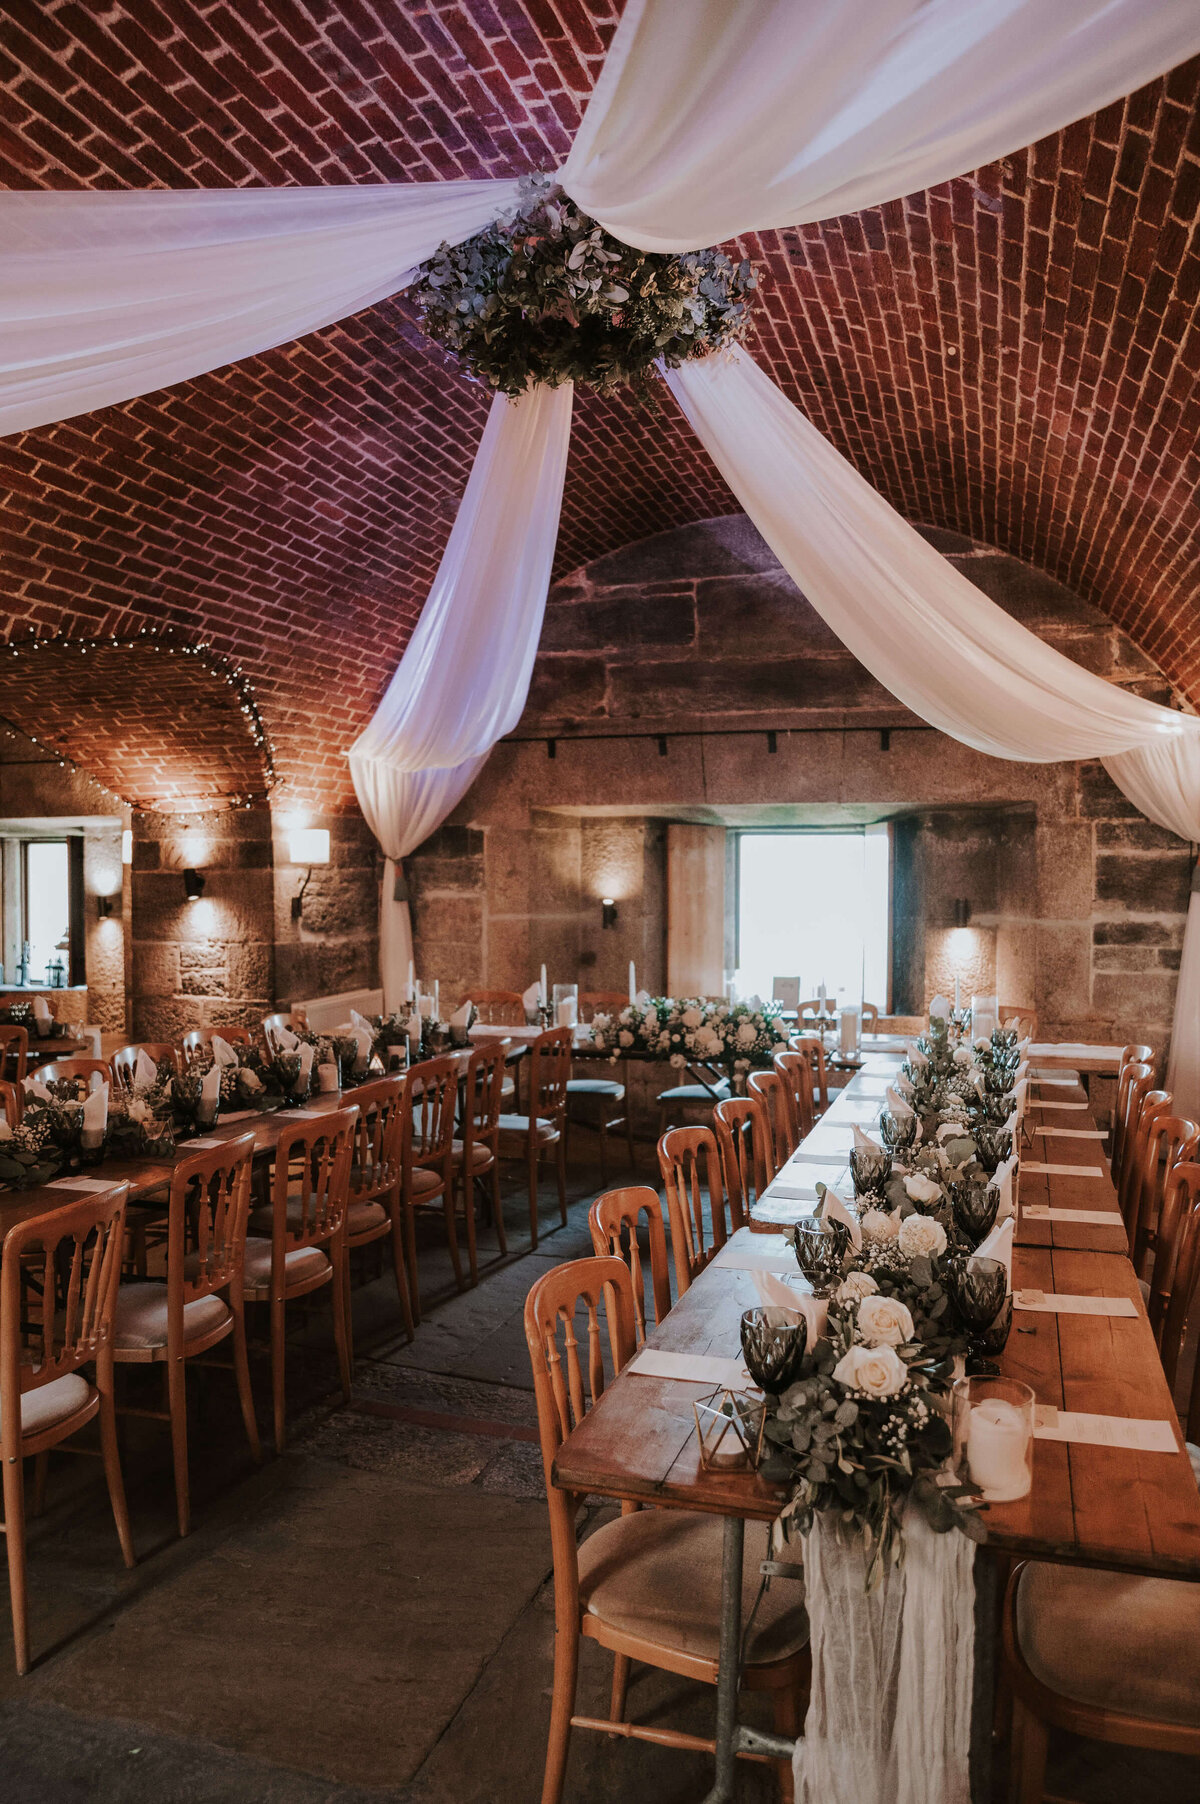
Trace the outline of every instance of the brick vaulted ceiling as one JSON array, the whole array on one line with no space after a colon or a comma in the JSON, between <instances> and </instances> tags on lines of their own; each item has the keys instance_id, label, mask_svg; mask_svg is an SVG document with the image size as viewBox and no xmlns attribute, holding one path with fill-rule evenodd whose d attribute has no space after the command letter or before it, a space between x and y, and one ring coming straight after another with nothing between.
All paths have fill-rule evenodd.
<instances>
[{"instance_id":1,"label":"brick vaulted ceiling","mask_svg":"<svg viewBox=\"0 0 1200 1804\"><path fill-rule=\"evenodd\" d=\"M743 241L765 274L753 351L816 423L907 517L967 532L1043 567L1119 621L1184 691L1200 702L1200 619L1193 599L1200 539L1196 501L1200 290L1200 59L1094 117L984 170L860 215ZM166 391L0 442L0 629L131 635L160 621L238 660L253 684L288 798L337 809L351 799L343 752L370 712L408 636L444 544L488 402L416 333L403 301L389 302L288 346ZM614 31L620 0L283 0L5 0L0 38L0 185L21 188L249 186L507 176L561 162ZM736 506L667 397L660 410L578 399L557 565L560 573L627 540Z\"/></svg>"}]
</instances>

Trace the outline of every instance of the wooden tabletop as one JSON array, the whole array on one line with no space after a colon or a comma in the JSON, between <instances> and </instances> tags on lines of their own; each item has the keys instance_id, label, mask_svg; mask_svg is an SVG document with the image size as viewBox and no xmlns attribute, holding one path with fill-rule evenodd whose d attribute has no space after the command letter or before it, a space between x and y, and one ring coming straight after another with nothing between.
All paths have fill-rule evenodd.
<instances>
[{"instance_id":1,"label":"wooden tabletop","mask_svg":"<svg viewBox=\"0 0 1200 1804\"><path fill-rule=\"evenodd\" d=\"M1033 1069L1077 1071L1092 1075L1117 1076L1124 1046L1087 1043L1067 1043L1045 1042L1030 1044L1027 1051Z\"/></svg>"},{"instance_id":2,"label":"wooden tabletop","mask_svg":"<svg viewBox=\"0 0 1200 1804\"><path fill-rule=\"evenodd\" d=\"M1033 1491L1027 1500L987 1507L990 1542L1004 1552L1200 1580L1200 1499L1134 1273L1125 1253L1123 1228L1020 1219L1013 1258L1013 1286L1061 1294L1129 1296L1138 1312L1132 1317L1098 1317L1019 1311L1001 1365L1006 1373L1031 1385L1040 1403L1085 1413L1171 1421L1177 1452L1153 1454L1044 1440L1035 1442ZM700 1466L692 1403L710 1394L702 1385L642 1377L625 1372L562 1446L555 1467L555 1481L570 1489L758 1519L773 1518L782 1496L753 1474L708 1473ZM705 1270L650 1336L650 1345L678 1352L737 1355L741 1313L759 1301L752 1274L715 1264ZM1117 1209L1111 1181L1029 1172L1028 1162L1102 1167L1101 1141L1028 1135L1019 1199L1078 1210ZM853 1121L869 1126L880 1104L876 1096L896 1061L874 1056L805 1141L802 1151L841 1150ZM1087 1109L1032 1111L1027 1126L1066 1124L1080 1130L1094 1125ZM834 1182L838 1165L809 1166L798 1181ZM734 1238L739 1247L754 1248L754 1232L746 1228ZM1078 1086L1055 1095L1062 1102L1085 1100ZM776 1227L784 1212L781 1201L774 1220L759 1219L757 1228ZM812 1205L792 1202L791 1220Z\"/></svg>"}]
</instances>

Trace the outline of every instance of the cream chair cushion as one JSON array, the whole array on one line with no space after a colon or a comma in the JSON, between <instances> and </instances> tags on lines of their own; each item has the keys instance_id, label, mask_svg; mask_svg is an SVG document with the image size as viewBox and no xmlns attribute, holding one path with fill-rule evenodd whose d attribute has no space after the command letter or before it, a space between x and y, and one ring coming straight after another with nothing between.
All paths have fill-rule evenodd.
<instances>
[{"instance_id":1,"label":"cream chair cushion","mask_svg":"<svg viewBox=\"0 0 1200 1804\"><path fill-rule=\"evenodd\" d=\"M1086 1704L1160 1721L1200 1727L1200 1588L1184 1582L1035 1563L1023 1570L1017 1595L1016 1618L1019 1647L1033 1675L1057 1694Z\"/></svg>"},{"instance_id":2,"label":"cream chair cushion","mask_svg":"<svg viewBox=\"0 0 1200 1804\"><path fill-rule=\"evenodd\" d=\"M620 1102L625 1097L625 1087L617 1081L589 1078L569 1080L566 1087L568 1096L577 1097L597 1097Z\"/></svg>"},{"instance_id":3,"label":"cream chair cushion","mask_svg":"<svg viewBox=\"0 0 1200 1804\"><path fill-rule=\"evenodd\" d=\"M528 1115L518 1114L501 1114L498 1119L501 1135L526 1137L530 1129L530 1119ZM536 1137L539 1142L548 1143L558 1136L552 1120L537 1117L535 1125Z\"/></svg>"},{"instance_id":4,"label":"cream chair cushion","mask_svg":"<svg viewBox=\"0 0 1200 1804\"><path fill-rule=\"evenodd\" d=\"M390 1219L387 1210L377 1202L351 1202L347 1211L347 1233L352 1241L361 1235L381 1229Z\"/></svg>"},{"instance_id":5,"label":"cream chair cushion","mask_svg":"<svg viewBox=\"0 0 1200 1804\"><path fill-rule=\"evenodd\" d=\"M472 1171L483 1171L488 1170L493 1162L490 1148L475 1141L472 1145ZM453 1144L453 1159L456 1167L461 1167L464 1157L464 1142L456 1140Z\"/></svg>"},{"instance_id":6,"label":"cream chair cushion","mask_svg":"<svg viewBox=\"0 0 1200 1804\"><path fill-rule=\"evenodd\" d=\"M123 1284L119 1288L115 1315L114 1345L117 1350L147 1350L167 1345L167 1285L148 1281ZM209 1295L184 1304L183 1329L185 1342L207 1335L231 1319L231 1312L221 1296Z\"/></svg>"},{"instance_id":7,"label":"cream chair cushion","mask_svg":"<svg viewBox=\"0 0 1200 1804\"><path fill-rule=\"evenodd\" d=\"M72 1372L22 1395L20 1408L22 1435L27 1436L39 1434L65 1420L88 1403L94 1393L93 1388L79 1372Z\"/></svg>"},{"instance_id":8,"label":"cream chair cushion","mask_svg":"<svg viewBox=\"0 0 1200 1804\"><path fill-rule=\"evenodd\" d=\"M269 1239L250 1237L246 1242L244 1265L244 1290L249 1295L260 1293L269 1294L272 1262L272 1243ZM290 1284L308 1281L328 1271L331 1263L320 1247L305 1246L291 1249L284 1255L284 1278L285 1288Z\"/></svg>"},{"instance_id":9,"label":"cream chair cushion","mask_svg":"<svg viewBox=\"0 0 1200 1804\"><path fill-rule=\"evenodd\" d=\"M581 1544L578 1555L581 1604L586 1612L616 1630L647 1638L665 1650L716 1661L719 1654L723 1529L721 1518L676 1510L645 1510L604 1523ZM787 1658L808 1643L808 1625L801 1584L780 1579L765 1594L751 1632L748 1653L749 1664L766 1664ZM748 1621L761 1582L755 1560L746 1559L743 1580L743 1621Z\"/></svg>"}]
</instances>

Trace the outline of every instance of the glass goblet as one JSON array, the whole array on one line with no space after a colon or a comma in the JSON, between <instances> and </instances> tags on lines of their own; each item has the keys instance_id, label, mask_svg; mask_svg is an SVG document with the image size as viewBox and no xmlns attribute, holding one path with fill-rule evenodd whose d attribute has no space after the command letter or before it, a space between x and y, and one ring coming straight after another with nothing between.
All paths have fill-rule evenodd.
<instances>
[{"instance_id":1,"label":"glass goblet","mask_svg":"<svg viewBox=\"0 0 1200 1804\"><path fill-rule=\"evenodd\" d=\"M888 1109L883 1109L879 1119L880 1134L886 1149L894 1155L910 1148L915 1142L918 1124L916 1112L908 1111L898 1116Z\"/></svg>"},{"instance_id":2,"label":"glass goblet","mask_svg":"<svg viewBox=\"0 0 1200 1804\"><path fill-rule=\"evenodd\" d=\"M987 1356L985 1336L1003 1309L1008 1295L1008 1269L1001 1261L976 1256L951 1266L947 1274L947 1286L953 1303L969 1337L970 1347L967 1359L967 1373L979 1375L994 1374L999 1370Z\"/></svg>"},{"instance_id":3,"label":"glass goblet","mask_svg":"<svg viewBox=\"0 0 1200 1804\"><path fill-rule=\"evenodd\" d=\"M967 1242L973 1247L978 1246L993 1226L1000 1201L999 1192L994 1185L961 1181L952 1181L948 1186L955 1224Z\"/></svg>"},{"instance_id":4,"label":"glass goblet","mask_svg":"<svg viewBox=\"0 0 1200 1804\"><path fill-rule=\"evenodd\" d=\"M857 1147L850 1150L849 1161L856 1196L882 1196L892 1172L893 1162L891 1152Z\"/></svg>"},{"instance_id":5,"label":"glass goblet","mask_svg":"<svg viewBox=\"0 0 1200 1804\"><path fill-rule=\"evenodd\" d=\"M816 1297L828 1297L841 1281L847 1252L851 1244L850 1228L840 1222L830 1222L825 1224L798 1225L787 1231L796 1255L798 1267L810 1284Z\"/></svg>"},{"instance_id":6,"label":"glass goblet","mask_svg":"<svg viewBox=\"0 0 1200 1804\"><path fill-rule=\"evenodd\" d=\"M740 1328L742 1351L748 1371L760 1389L769 1394L779 1394L795 1381L799 1374L807 1343L807 1320L803 1314L778 1307L756 1307L743 1312Z\"/></svg>"},{"instance_id":7,"label":"glass goblet","mask_svg":"<svg viewBox=\"0 0 1200 1804\"><path fill-rule=\"evenodd\" d=\"M1009 1158L1012 1150L1012 1136L1011 1131L985 1121L974 1128L972 1136L975 1142L978 1162L990 1176L995 1172L998 1166Z\"/></svg>"}]
</instances>

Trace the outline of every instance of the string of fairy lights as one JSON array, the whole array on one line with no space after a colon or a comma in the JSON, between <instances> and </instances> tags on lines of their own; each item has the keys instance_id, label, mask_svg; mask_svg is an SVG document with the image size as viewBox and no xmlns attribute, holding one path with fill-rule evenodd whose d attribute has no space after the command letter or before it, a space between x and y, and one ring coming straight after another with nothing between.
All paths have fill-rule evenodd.
<instances>
[{"instance_id":1,"label":"string of fairy lights","mask_svg":"<svg viewBox=\"0 0 1200 1804\"><path fill-rule=\"evenodd\" d=\"M265 781L263 789L220 796L211 807L159 808L153 811L170 813L182 819L204 819L266 803L277 782L272 748L256 701L254 687L239 664L204 641L193 642L180 639L172 627L149 626L132 636L109 635L82 637L68 633L43 635L31 628L26 638L0 643L0 657L36 659L38 653L49 648L77 653L81 659L100 652L137 649L168 657L189 659L234 691L240 713L264 767ZM50 755L60 767L80 775L119 804L143 811L146 805L119 794L57 744L11 721L3 728L8 739L22 738Z\"/></svg>"}]
</instances>

